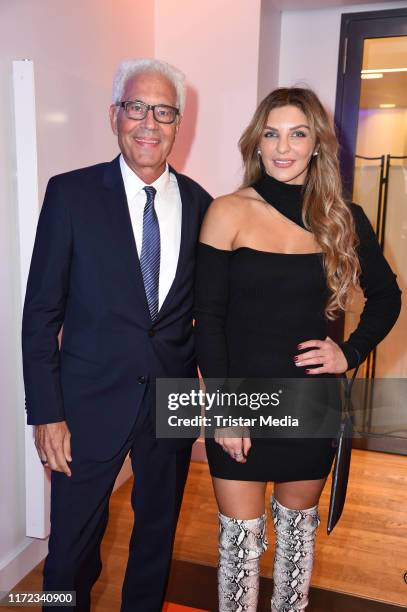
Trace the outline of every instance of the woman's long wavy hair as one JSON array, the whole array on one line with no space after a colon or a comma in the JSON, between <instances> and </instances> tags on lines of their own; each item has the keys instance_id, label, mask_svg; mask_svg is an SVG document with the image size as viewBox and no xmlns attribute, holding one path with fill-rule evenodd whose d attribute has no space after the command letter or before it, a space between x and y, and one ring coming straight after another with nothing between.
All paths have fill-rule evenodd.
<instances>
[{"instance_id":1,"label":"woman's long wavy hair","mask_svg":"<svg viewBox=\"0 0 407 612\"><path fill-rule=\"evenodd\" d=\"M264 167L257 152L269 114L272 109L287 106L295 106L303 112L308 121L318 155L312 157L304 185L303 216L304 224L313 234L322 251L327 284L330 296L324 312L328 319L333 320L344 310L352 290L359 286L360 266L356 250L358 243L353 217L350 208L343 199L338 157L338 145L333 126L325 110L315 93L307 88L278 88L270 93L259 105L250 123L238 141L244 164L244 177L242 188L250 186L264 174Z\"/></svg>"}]
</instances>

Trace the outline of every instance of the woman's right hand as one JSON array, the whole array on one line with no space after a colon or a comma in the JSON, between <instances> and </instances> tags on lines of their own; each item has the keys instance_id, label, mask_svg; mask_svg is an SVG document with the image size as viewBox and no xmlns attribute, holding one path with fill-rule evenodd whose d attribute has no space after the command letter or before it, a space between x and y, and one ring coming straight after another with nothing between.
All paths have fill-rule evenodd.
<instances>
[{"instance_id":1,"label":"woman's right hand","mask_svg":"<svg viewBox=\"0 0 407 612\"><path fill-rule=\"evenodd\" d=\"M227 428L219 428L215 430L214 440L219 444L220 444L224 451L228 453L231 457L231 458L240 463L246 463L248 453L252 445L250 437L250 432L248 428L244 427L231 427Z\"/></svg>"}]
</instances>

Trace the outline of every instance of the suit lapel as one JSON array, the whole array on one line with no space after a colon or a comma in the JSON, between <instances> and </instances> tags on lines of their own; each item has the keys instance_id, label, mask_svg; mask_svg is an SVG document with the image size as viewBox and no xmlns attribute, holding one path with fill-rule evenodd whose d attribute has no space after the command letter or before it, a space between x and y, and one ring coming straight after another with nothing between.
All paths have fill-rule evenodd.
<instances>
[{"instance_id":1,"label":"suit lapel","mask_svg":"<svg viewBox=\"0 0 407 612\"><path fill-rule=\"evenodd\" d=\"M122 260L123 269L128 272L131 279L131 283L136 293L136 298L139 304L142 304L147 323L151 325L151 322L137 250L123 181L120 168L119 155L107 166L103 178L103 184L105 188L105 202L108 213L109 223L115 246L116 255Z\"/></svg>"}]
</instances>

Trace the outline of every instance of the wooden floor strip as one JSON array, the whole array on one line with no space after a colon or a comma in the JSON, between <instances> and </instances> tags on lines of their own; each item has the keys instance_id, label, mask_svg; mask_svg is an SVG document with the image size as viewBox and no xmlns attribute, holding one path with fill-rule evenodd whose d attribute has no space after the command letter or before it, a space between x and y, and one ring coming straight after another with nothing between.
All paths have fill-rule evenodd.
<instances>
[{"instance_id":1,"label":"wooden floor strip","mask_svg":"<svg viewBox=\"0 0 407 612\"><path fill-rule=\"evenodd\" d=\"M209 611L196 608L193 608L176 604L172 603L166 603L163 608L163 612L209 612Z\"/></svg>"},{"instance_id":2,"label":"wooden floor strip","mask_svg":"<svg viewBox=\"0 0 407 612\"><path fill-rule=\"evenodd\" d=\"M323 494L320 506L322 522L317 539L317 554L312 583L312 605L309 612L391 612L407 607L407 585L403 576L407 570L407 457L357 450L353 452L348 498L343 517L331 536L326 536L326 519L329 496L329 484ZM217 539L218 535L217 512L207 465L203 463L192 463L188 480L175 543L173 568L167 600L176 604L213 612L216 608L216 589ZM121 588L128 554L128 546L133 520L130 502L132 480L128 480L111 498L109 524L102 546L103 571L92 592L92 612L114 612L120 609ZM269 549L262 558L261 609L269 611L274 548L273 531L269 524ZM42 589L42 562L12 590L17 591L33 591ZM193 586L190 600L187 595L190 580ZM175 608L168 607L168 612L178 612Z\"/></svg>"},{"instance_id":3,"label":"wooden floor strip","mask_svg":"<svg viewBox=\"0 0 407 612\"><path fill-rule=\"evenodd\" d=\"M321 589L343 593L407 608L407 586L404 576L407 571L407 457L370 451L353 450L347 501L342 518L330 537L326 532L330 487L330 480L326 486L320 501L321 526L318 531L316 560L311 584ZM175 559L201 564L216 566L218 557L217 546L218 530L217 511L207 465L203 463L192 463L178 528L174 554ZM273 570L274 536L269 512L269 548L262 558L262 576L271 579ZM267 492L266 507L272 489L269 485Z\"/></svg>"},{"instance_id":4,"label":"wooden floor strip","mask_svg":"<svg viewBox=\"0 0 407 612\"><path fill-rule=\"evenodd\" d=\"M217 612L216 572L217 568L180 561L174 561L173 563L167 595L170 600L186 604L200 606L212 612ZM395 606L322 589L312 588L310 595L310 602L306 612L400 612L403 608ZM261 578L258 612L270 612L270 605L273 583L271 579Z\"/></svg>"}]
</instances>

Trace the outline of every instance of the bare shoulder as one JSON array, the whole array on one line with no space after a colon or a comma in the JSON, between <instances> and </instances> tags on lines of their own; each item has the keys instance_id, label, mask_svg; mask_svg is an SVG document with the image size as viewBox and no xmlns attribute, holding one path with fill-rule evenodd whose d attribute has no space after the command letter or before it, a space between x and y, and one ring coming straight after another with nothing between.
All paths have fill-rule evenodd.
<instances>
[{"instance_id":1,"label":"bare shoulder","mask_svg":"<svg viewBox=\"0 0 407 612\"><path fill-rule=\"evenodd\" d=\"M244 203L239 191L216 198L211 204L206 213L202 226L200 236L200 241L220 249L231 250L233 241L244 221Z\"/></svg>"},{"instance_id":2,"label":"bare shoulder","mask_svg":"<svg viewBox=\"0 0 407 612\"><path fill-rule=\"evenodd\" d=\"M215 198L209 207L209 210L217 214L223 215L228 214L236 215L236 207L239 206L241 198L240 197L240 193L241 192L238 191Z\"/></svg>"},{"instance_id":3,"label":"bare shoulder","mask_svg":"<svg viewBox=\"0 0 407 612\"><path fill-rule=\"evenodd\" d=\"M207 210L206 217L209 221L222 222L235 222L242 219L249 211L250 207L261 199L255 191L250 187L248 187L214 199Z\"/></svg>"},{"instance_id":4,"label":"bare shoulder","mask_svg":"<svg viewBox=\"0 0 407 612\"><path fill-rule=\"evenodd\" d=\"M240 198L241 201L245 201L247 205L248 204L254 202L261 201L262 199L259 195L253 188L249 186L241 189L236 192L236 196Z\"/></svg>"}]
</instances>

